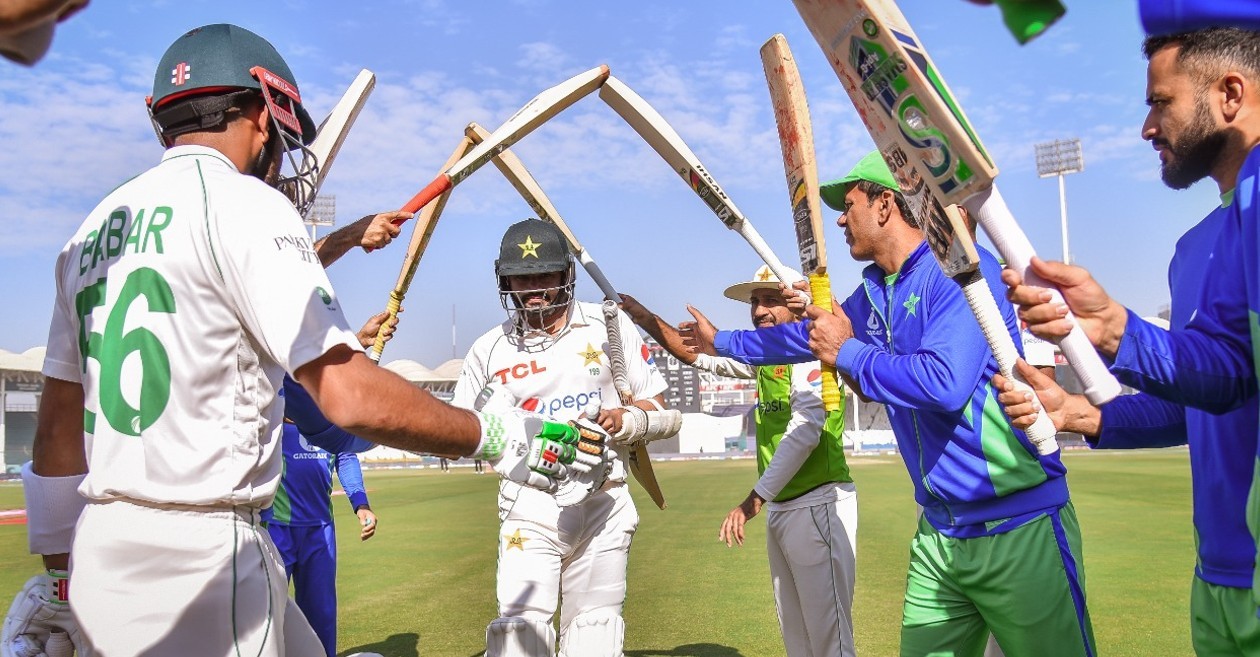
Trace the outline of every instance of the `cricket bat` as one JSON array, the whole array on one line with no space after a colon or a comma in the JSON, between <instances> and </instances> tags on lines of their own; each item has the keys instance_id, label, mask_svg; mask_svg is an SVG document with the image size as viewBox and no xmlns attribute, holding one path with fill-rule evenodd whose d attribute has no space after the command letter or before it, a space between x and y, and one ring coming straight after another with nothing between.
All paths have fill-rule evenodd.
<instances>
[{"instance_id":1,"label":"cricket bat","mask_svg":"<svg viewBox=\"0 0 1260 657\"><path fill-rule=\"evenodd\" d=\"M376 80L373 71L362 69L330 113L319 125L316 137L304 152L302 170L292 177L280 181L278 187L285 193L304 216L308 213L350 130L374 88Z\"/></svg>"},{"instance_id":2,"label":"cricket bat","mask_svg":"<svg viewBox=\"0 0 1260 657\"><path fill-rule=\"evenodd\" d=\"M582 246L537 182L514 153L505 148L493 158L495 165L541 220L553 223L565 237L571 250L605 296L603 311L608 332L609 350L609 363L614 386L623 405L629 405L634 402L632 389L629 384L623 344L621 339L618 312L620 297L588 251ZM651 464L645 443L638 443L631 448L629 458L632 473L659 508L664 509L667 505ZM475 144L483 143L491 134L475 122L466 127L465 135Z\"/></svg>"},{"instance_id":3,"label":"cricket bat","mask_svg":"<svg viewBox=\"0 0 1260 657\"><path fill-rule=\"evenodd\" d=\"M391 321L397 318L399 310L415 274L419 262L425 251L442 212L451 192L449 188L437 196L435 202L426 205L417 217L407 251L395 286L391 293L386 309L389 316L382 326L368 355L375 362L379 362L385 343L384 331ZM468 153L472 148L472 141L465 136L460 142L442 169L447 170Z\"/></svg>"},{"instance_id":4,"label":"cricket bat","mask_svg":"<svg viewBox=\"0 0 1260 657\"><path fill-rule=\"evenodd\" d=\"M1027 284L1049 288L1057 304L1063 299L1056 289L1028 269L1035 251L1007 207L995 183L998 170L922 45L892 0L792 0L832 66L911 205L939 231L937 239L950 239L949 266L963 272L966 251L956 240L964 231L949 232L939 210L953 204L965 207L989 236L1008 265L1021 273ZM1097 406L1119 395L1120 385L1107 370L1083 331L1077 327L1058 344L1083 384L1086 397Z\"/></svg>"},{"instance_id":5,"label":"cricket bat","mask_svg":"<svg viewBox=\"0 0 1260 657\"><path fill-rule=\"evenodd\" d=\"M802 272L808 278L813 303L829 313L832 309L832 294L827 268L827 255L811 120L801 77L785 37L777 33L763 45L760 51L783 154L784 166ZM842 395L834 365L822 364L822 397L826 411L842 411Z\"/></svg>"},{"instance_id":6,"label":"cricket bat","mask_svg":"<svg viewBox=\"0 0 1260 657\"><path fill-rule=\"evenodd\" d=\"M610 71L607 65L601 65L573 77L540 93L514 114L486 140L440 174L403 206L402 211L416 212L444 192L461 182L495 156L574 103L601 86L609 79Z\"/></svg>"},{"instance_id":7,"label":"cricket bat","mask_svg":"<svg viewBox=\"0 0 1260 657\"><path fill-rule=\"evenodd\" d=\"M742 236L782 282L790 286L802 277L783 265L752 224L734 204L712 176L678 134L650 104L617 78L610 76L600 90L600 97L654 149L706 204L725 225Z\"/></svg>"}]
</instances>

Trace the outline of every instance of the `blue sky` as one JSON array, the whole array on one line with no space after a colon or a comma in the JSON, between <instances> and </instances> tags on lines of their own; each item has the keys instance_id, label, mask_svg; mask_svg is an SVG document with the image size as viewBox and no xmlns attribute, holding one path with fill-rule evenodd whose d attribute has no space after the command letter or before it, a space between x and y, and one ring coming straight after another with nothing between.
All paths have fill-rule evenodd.
<instances>
[{"instance_id":1,"label":"blue sky","mask_svg":"<svg viewBox=\"0 0 1260 657\"><path fill-rule=\"evenodd\" d=\"M205 23L232 22L256 31L275 44L293 69L307 105L318 121L361 67L376 71L379 83L324 187L337 197L339 223L399 206L436 174L470 120L494 128L543 88L604 62L669 120L786 263L795 252L779 148L757 48L775 32L784 32L793 48L809 95L821 178L836 178L873 147L835 76L788 0L578 3L543 0L487 1L274 2L101 0L59 28L51 55L33 70L0 63L0 271L6 310L0 317L0 348L18 352L44 343L54 295L53 265L66 239L103 194L161 157L143 106L159 55L183 31ZM1061 253L1057 184L1035 176L1033 143L1071 136L1082 138L1087 170L1067 178L1072 252L1115 296L1146 315L1167 303L1166 267L1177 237L1211 209L1217 193L1210 181L1177 193L1159 183L1157 155L1140 137L1146 77L1135 5L1131 0L1071 4L1067 17L1038 40L1020 48L1001 26L997 11L957 0L902 0L901 5L1000 167L1002 192L1039 252L1057 259ZM675 322L687 318L683 303L696 304L723 327L747 327L747 307L722 298L724 286L747 279L759 264L749 246L722 225L634 132L592 94L514 147L614 285ZM386 350L385 361L407 357L433 367L452 356L452 306L456 319L454 353L461 357L475 337L502 320L492 267L503 230L530 210L491 166L458 186L419 268L397 337ZM353 325L382 308L398 273L406 241L370 255L355 251L331 268L330 275ZM852 262L829 210L830 268L837 297L855 288L862 264ZM596 286L579 273L578 298L598 300Z\"/></svg>"}]
</instances>

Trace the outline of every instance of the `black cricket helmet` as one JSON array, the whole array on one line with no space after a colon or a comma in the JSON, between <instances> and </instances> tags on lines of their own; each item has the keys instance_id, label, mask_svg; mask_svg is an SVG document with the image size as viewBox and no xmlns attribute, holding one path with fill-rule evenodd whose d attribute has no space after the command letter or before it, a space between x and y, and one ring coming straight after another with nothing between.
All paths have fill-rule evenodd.
<instances>
[{"instance_id":1,"label":"black cricket helmet","mask_svg":"<svg viewBox=\"0 0 1260 657\"><path fill-rule=\"evenodd\" d=\"M495 260L495 271L499 287L501 303L512 319L526 332L530 329L526 314L537 315L540 320L557 310L567 308L572 301L575 278L574 262L567 242L563 234L554 224L536 219L528 219L509 226L501 242L499 257ZM559 288L511 291L506 277L513 276L553 273L565 272ZM522 297L532 292L549 292L550 302L544 306L525 309L521 301Z\"/></svg>"}]
</instances>

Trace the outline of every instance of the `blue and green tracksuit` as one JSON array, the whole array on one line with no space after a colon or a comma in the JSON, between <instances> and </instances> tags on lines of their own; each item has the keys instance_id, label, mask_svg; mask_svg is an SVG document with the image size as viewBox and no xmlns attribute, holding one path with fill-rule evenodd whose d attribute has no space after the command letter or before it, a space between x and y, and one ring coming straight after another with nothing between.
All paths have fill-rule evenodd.
<instances>
[{"instance_id":1,"label":"blue and green tracksuit","mask_svg":"<svg viewBox=\"0 0 1260 657\"><path fill-rule=\"evenodd\" d=\"M332 469L335 465L340 482L353 511L369 505L356 453L376 445L345 432L327 421L304 389L286 376L284 392L286 415L300 424L285 423L282 431L283 473L273 504L262 515L294 587L294 599L321 641L328 657L336 654L337 601L336 596L336 542L332 513ZM316 438L308 439L303 430L309 430Z\"/></svg>"},{"instance_id":2,"label":"blue and green tracksuit","mask_svg":"<svg viewBox=\"0 0 1260 657\"><path fill-rule=\"evenodd\" d=\"M1139 0L1139 12L1142 24L1148 34L1171 34L1221 25L1240 27L1253 30L1260 29L1260 3L1236 0Z\"/></svg>"},{"instance_id":3,"label":"blue and green tracksuit","mask_svg":"<svg viewBox=\"0 0 1260 657\"><path fill-rule=\"evenodd\" d=\"M1115 449L1161 447L1189 443L1197 556L1195 587L1204 591L1191 597L1192 637L1198 655L1254 654L1260 647L1260 622L1248 614L1230 622L1227 610L1218 608L1217 598L1247 600L1242 591L1251 587L1257 545L1246 525L1246 501L1253 477L1252 456L1257 450L1257 419L1260 415L1260 400L1253 395L1240 408L1218 415L1166 401L1146 393L1119 397L1102 407L1101 432L1094 446ZM1171 327L1182 331L1194 315L1213 265L1212 253L1228 218L1230 194L1221 205L1179 239L1168 271L1171 294ZM1212 591L1222 586L1230 591Z\"/></svg>"},{"instance_id":4,"label":"blue and green tracksuit","mask_svg":"<svg viewBox=\"0 0 1260 657\"><path fill-rule=\"evenodd\" d=\"M835 365L870 399L884 404L925 518L914 541L903 629L903 654L911 654L931 642L966 641L959 654L970 654L973 640L983 645L985 620L1010 654L1040 654L1046 642L1029 633L1031 625L1018 619L1006 624L998 615L1032 605L1058 605L1062 612L1055 627L1038 622L1040 636L1056 635L1076 646L1064 654L1093 655L1093 640L1085 604L1079 535L1059 454L1039 455L1023 432L1010 426L990 382L998 367L957 283L943 276L925 242L913 251L897 272L889 275L874 265L865 268L863 285L842 304L853 325L855 337L841 345ZM715 343L719 354L756 365L813 360L807 344L809 321L750 331L719 332ZM972 586L987 579L981 571L998 566L1045 573L1053 581L1006 591ZM980 248L983 271L1016 344L1021 344L1014 312L1004 296L997 259ZM980 633L950 634L949 624L978 609L989 617L978 621ZM1040 569L1016 554L1034 534L1042 539ZM1010 548L988 555L989 547L1005 542ZM999 536L1006 537L994 542L973 542ZM1063 593L1057 600L1049 588Z\"/></svg>"}]
</instances>

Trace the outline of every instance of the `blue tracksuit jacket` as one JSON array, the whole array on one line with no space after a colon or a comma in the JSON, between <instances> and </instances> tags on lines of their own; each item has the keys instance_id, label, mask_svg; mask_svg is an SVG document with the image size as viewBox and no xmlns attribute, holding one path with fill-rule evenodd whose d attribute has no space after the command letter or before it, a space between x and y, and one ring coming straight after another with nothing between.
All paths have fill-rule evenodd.
<instances>
[{"instance_id":1,"label":"blue tracksuit jacket","mask_svg":"<svg viewBox=\"0 0 1260 657\"><path fill-rule=\"evenodd\" d=\"M943 534L964 538L1006 532L1070 501L1064 467L1057 453L1040 457L1023 432L1011 427L998 402L990 381L998 367L958 285L943 275L924 241L907 259L897 274L887 276L875 265L865 268L863 284L842 306L854 325L855 338L842 345L835 366L854 379L864 395L887 406L889 418L925 517ZM722 331L717 336L717 352L755 365L814 360L807 346L809 321L753 331ZM1016 319L1000 280L1001 267L991 254L980 248L984 274L1002 311L1013 340L1020 345Z\"/></svg>"}]
</instances>

